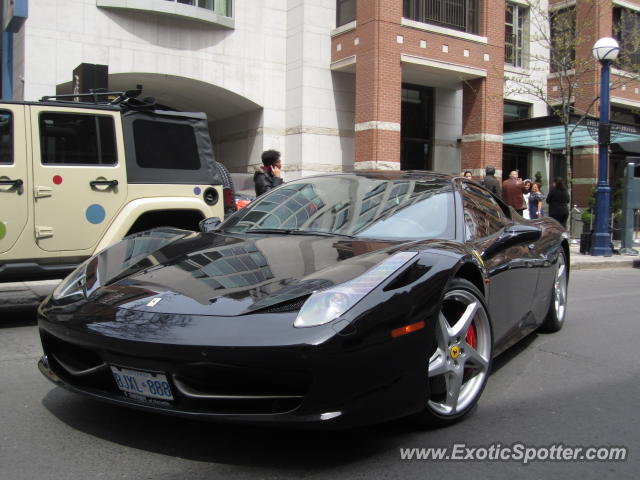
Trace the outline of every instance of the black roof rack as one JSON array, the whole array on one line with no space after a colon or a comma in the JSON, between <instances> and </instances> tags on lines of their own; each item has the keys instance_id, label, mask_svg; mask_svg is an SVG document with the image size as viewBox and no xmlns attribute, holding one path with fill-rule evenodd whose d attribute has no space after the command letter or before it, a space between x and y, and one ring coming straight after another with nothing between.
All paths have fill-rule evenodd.
<instances>
[{"instance_id":1,"label":"black roof rack","mask_svg":"<svg viewBox=\"0 0 640 480\"><path fill-rule=\"evenodd\" d=\"M78 103L87 104L120 106L123 108L140 109L163 108L161 109L173 110L172 108L157 104L155 98L151 97L137 98L142 92L142 85L137 85L138 89L123 91L109 91L106 89L99 89L91 90L87 93L62 94L58 95L44 96L39 100L43 102L69 103L78 104ZM80 103L79 99L84 99Z\"/></svg>"}]
</instances>

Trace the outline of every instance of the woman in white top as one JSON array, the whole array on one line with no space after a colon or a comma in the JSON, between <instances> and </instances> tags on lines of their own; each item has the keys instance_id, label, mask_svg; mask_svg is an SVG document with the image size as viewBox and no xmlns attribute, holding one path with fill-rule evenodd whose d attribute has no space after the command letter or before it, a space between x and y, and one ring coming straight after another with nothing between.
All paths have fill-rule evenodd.
<instances>
[{"instance_id":1,"label":"woman in white top","mask_svg":"<svg viewBox=\"0 0 640 480\"><path fill-rule=\"evenodd\" d=\"M523 183L526 189L526 191L523 195L525 201L525 205L527 205L527 207L523 212L523 217L526 219L530 219L529 209L528 209L530 193L531 193L531 183L532 183L530 179L525 179Z\"/></svg>"}]
</instances>

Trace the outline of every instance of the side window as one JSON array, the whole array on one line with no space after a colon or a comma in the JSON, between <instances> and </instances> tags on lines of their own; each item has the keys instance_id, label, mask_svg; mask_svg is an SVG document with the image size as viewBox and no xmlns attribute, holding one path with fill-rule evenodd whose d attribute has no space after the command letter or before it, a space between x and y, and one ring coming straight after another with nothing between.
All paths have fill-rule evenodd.
<instances>
[{"instance_id":1,"label":"side window","mask_svg":"<svg viewBox=\"0 0 640 480\"><path fill-rule=\"evenodd\" d=\"M490 194L475 186L463 181L462 188L464 203L464 216L466 227L466 240L478 239L490 236L496 233L508 223L508 220L500 206Z\"/></svg>"},{"instance_id":2,"label":"side window","mask_svg":"<svg viewBox=\"0 0 640 480\"><path fill-rule=\"evenodd\" d=\"M42 164L73 165L113 165L117 163L114 121L112 117L95 115L58 113L47 112L40 114L40 138L41 160Z\"/></svg>"},{"instance_id":3,"label":"side window","mask_svg":"<svg viewBox=\"0 0 640 480\"><path fill-rule=\"evenodd\" d=\"M195 132L193 127L189 124L172 123L138 119L133 122L133 131L137 164L142 168L174 169L187 170L199 170L201 166Z\"/></svg>"},{"instance_id":4,"label":"side window","mask_svg":"<svg viewBox=\"0 0 640 480\"><path fill-rule=\"evenodd\" d=\"M0 164L13 164L12 145L12 116L10 112L0 111Z\"/></svg>"}]
</instances>

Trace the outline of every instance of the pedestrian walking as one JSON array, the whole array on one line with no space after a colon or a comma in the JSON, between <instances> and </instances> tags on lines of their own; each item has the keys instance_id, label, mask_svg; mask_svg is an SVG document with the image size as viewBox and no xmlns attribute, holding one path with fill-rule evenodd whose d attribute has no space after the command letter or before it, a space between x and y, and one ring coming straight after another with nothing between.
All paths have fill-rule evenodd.
<instances>
[{"instance_id":1,"label":"pedestrian walking","mask_svg":"<svg viewBox=\"0 0 640 480\"><path fill-rule=\"evenodd\" d=\"M544 217L543 205L542 201L544 200L545 196L540 189L540 185L536 182L531 184L531 191L528 202L528 207L530 219L535 219Z\"/></svg>"},{"instance_id":2,"label":"pedestrian walking","mask_svg":"<svg viewBox=\"0 0 640 480\"><path fill-rule=\"evenodd\" d=\"M570 197L562 179L558 177L555 178L552 186L546 199L546 202L549 206L548 212L550 217L555 219L562 224L563 227L566 228L566 224L569 214L569 209Z\"/></svg>"},{"instance_id":3,"label":"pedestrian walking","mask_svg":"<svg viewBox=\"0 0 640 480\"><path fill-rule=\"evenodd\" d=\"M523 195L526 190L522 181L518 176L518 172L515 170L510 172L508 179L503 182L502 187L502 197L505 202L506 203L517 211L519 215L522 215L526 207Z\"/></svg>"},{"instance_id":4,"label":"pedestrian walking","mask_svg":"<svg viewBox=\"0 0 640 480\"><path fill-rule=\"evenodd\" d=\"M466 170L463 175L464 177L468 179L472 179L473 177L472 172L470 170Z\"/></svg>"},{"instance_id":5,"label":"pedestrian walking","mask_svg":"<svg viewBox=\"0 0 640 480\"><path fill-rule=\"evenodd\" d=\"M495 168L491 166L487 166L485 169L485 176L482 183L486 189L487 189L499 198L502 198L502 191L500 183L495 177Z\"/></svg>"},{"instance_id":6,"label":"pedestrian walking","mask_svg":"<svg viewBox=\"0 0 640 480\"><path fill-rule=\"evenodd\" d=\"M254 180L256 196L259 196L283 183L281 168L281 153L275 150L268 150L263 152L261 157L263 165L260 170L255 172L253 180Z\"/></svg>"}]
</instances>

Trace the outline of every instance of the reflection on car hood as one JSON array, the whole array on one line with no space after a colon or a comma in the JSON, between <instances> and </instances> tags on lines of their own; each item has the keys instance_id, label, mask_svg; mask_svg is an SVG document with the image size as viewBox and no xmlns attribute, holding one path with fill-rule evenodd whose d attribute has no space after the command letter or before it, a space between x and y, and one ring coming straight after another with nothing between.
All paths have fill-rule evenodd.
<instances>
[{"instance_id":1,"label":"reflection on car hood","mask_svg":"<svg viewBox=\"0 0 640 480\"><path fill-rule=\"evenodd\" d=\"M127 241L136 242L135 238L121 242L116 249L109 249L101 253L99 265L101 286L93 291L91 300L119 308L160 313L183 313L228 316L258 311L288 311L297 310L306 297L314 291L345 282L363 273L387 257L398 243L389 241L370 241L308 235L274 235L276 236L205 234L181 232L179 236L133 262L123 259L123 252L137 250Z\"/></svg>"}]
</instances>

